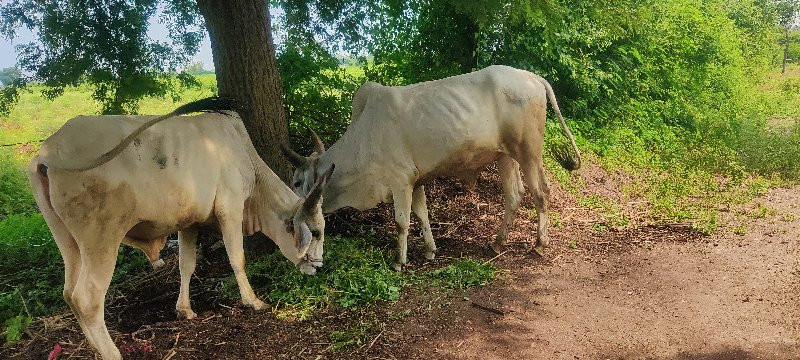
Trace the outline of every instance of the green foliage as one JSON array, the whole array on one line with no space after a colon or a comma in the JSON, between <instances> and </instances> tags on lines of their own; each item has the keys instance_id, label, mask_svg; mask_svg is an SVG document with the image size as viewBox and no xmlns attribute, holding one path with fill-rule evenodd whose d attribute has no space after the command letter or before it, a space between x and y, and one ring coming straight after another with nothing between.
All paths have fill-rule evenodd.
<instances>
[{"instance_id":1,"label":"green foliage","mask_svg":"<svg viewBox=\"0 0 800 360\"><path fill-rule=\"evenodd\" d=\"M396 272L390 268L391 261L387 254L371 245L366 243L364 239L328 237L325 246L325 266L319 270L315 276L308 276L303 274L279 252L267 255L248 264L247 271L250 282L257 293L265 294L269 302L286 309L290 313L302 318L309 316L314 310L334 303L346 308L371 303L379 300L394 301L399 297L400 289L410 282L406 274ZM232 276L225 283L222 290L223 294L232 299L238 299L238 290L235 280Z\"/></svg>"},{"instance_id":2,"label":"green foliage","mask_svg":"<svg viewBox=\"0 0 800 360\"><path fill-rule=\"evenodd\" d=\"M6 320L4 334L5 334L6 342L10 343L18 341L21 339L22 334L32 321L32 318L29 316L19 315Z\"/></svg>"},{"instance_id":3,"label":"green foliage","mask_svg":"<svg viewBox=\"0 0 800 360\"><path fill-rule=\"evenodd\" d=\"M450 289L464 289L477 286L482 286L493 280L498 272L498 268L491 264L482 263L470 258L463 258L455 261L446 267L434 270L429 275L431 282L434 286Z\"/></svg>"},{"instance_id":4,"label":"green foliage","mask_svg":"<svg viewBox=\"0 0 800 360\"><path fill-rule=\"evenodd\" d=\"M401 290L408 285L421 283L444 289L461 289L483 285L494 279L498 269L490 264L484 264L469 258L459 259L447 266L427 273L417 274L412 271L396 272L391 267L392 259L387 252L367 243L364 239L352 238L328 237L325 246L325 265L313 276L304 275L278 252L270 254L249 263L247 267L248 278L255 291L265 296L267 300L275 306L280 316L289 316L305 319L321 308L334 304L348 309L382 301L393 301L399 298ZM231 276L225 280L221 292L226 299L239 300L239 294L235 278ZM348 342L351 337L346 334L338 334L343 342Z\"/></svg>"},{"instance_id":5,"label":"green foliage","mask_svg":"<svg viewBox=\"0 0 800 360\"><path fill-rule=\"evenodd\" d=\"M621 227L628 224L628 220L620 206L610 199L605 198L597 194L591 194L591 195L584 197L578 199L578 203L582 206L592 209L599 210L600 214L604 216L604 223L595 225L602 226L604 230L606 226Z\"/></svg>"},{"instance_id":6,"label":"green foliage","mask_svg":"<svg viewBox=\"0 0 800 360\"><path fill-rule=\"evenodd\" d=\"M355 67L340 67L337 60L316 44L305 46L286 44L278 58L278 63L281 73L284 106L287 116L290 120L289 132L298 151L308 151L313 147L307 128L313 128L327 144L332 144L343 133L349 123L352 98L353 94L364 81L364 75Z\"/></svg>"}]
</instances>

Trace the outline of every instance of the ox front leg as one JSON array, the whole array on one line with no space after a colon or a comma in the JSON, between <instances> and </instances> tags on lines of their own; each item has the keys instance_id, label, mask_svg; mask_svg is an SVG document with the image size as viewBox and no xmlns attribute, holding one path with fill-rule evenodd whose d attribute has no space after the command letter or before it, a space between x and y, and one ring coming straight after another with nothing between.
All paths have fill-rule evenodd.
<instances>
[{"instance_id":1,"label":"ox front leg","mask_svg":"<svg viewBox=\"0 0 800 360\"><path fill-rule=\"evenodd\" d=\"M509 228L512 226L519 206L523 189L521 176L518 163L508 155L504 155L498 161L498 169L501 180L504 198L504 210L505 212L503 221L500 226L495 243L491 246L494 251L499 254L505 249Z\"/></svg>"},{"instance_id":2,"label":"ox front leg","mask_svg":"<svg viewBox=\"0 0 800 360\"><path fill-rule=\"evenodd\" d=\"M412 196L412 210L416 215L420 221L422 228L425 245L425 255L426 259L431 260L435 259L435 254L437 250L430 226L429 218L424 186L419 186L414 189Z\"/></svg>"},{"instance_id":3,"label":"ox front leg","mask_svg":"<svg viewBox=\"0 0 800 360\"><path fill-rule=\"evenodd\" d=\"M196 249L197 230L193 228L189 228L178 233L179 247L179 266L181 282L180 283L180 290L178 300L176 304L176 309L178 318L192 319L197 316L191 307L189 295L191 277L195 271L196 265L197 247Z\"/></svg>"},{"instance_id":4,"label":"ox front leg","mask_svg":"<svg viewBox=\"0 0 800 360\"><path fill-rule=\"evenodd\" d=\"M398 190L394 190L392 195L394 204L396 226L398 234L397 240L398 246L396 260L394 266L395 271L402 271L403 266L407 263L407 241L409 230L412 199L412 187L406 187Z\"/></svg>"},{"instance_id":5,"label":"ox front leg","mask_svg":"<svg viewBox=\"0 0 800 360\"><path fill-rule=\"evenodd\" d=\"M226 205L217 205L218 210L217 215L225 246L239 289L242 302L244 305L249 306L256 310L260 310L266 306L264 302L257 298L247 278L245 270L245 259L243 247L243 231L242 227L243 217L243 208L244 200L238 202L234 201Z\"/></svg>"}]
</instances>

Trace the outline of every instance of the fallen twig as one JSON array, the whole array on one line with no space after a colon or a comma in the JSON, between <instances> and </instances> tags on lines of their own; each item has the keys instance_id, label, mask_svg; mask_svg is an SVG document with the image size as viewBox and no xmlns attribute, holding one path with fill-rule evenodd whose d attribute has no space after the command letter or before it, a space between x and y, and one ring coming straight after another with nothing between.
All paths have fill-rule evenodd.
<instances>
[{"instance_id":1,"label":"fallen twig","mask_svg":"<svg viewBox=\"0 0 800 360\"><path fill-rule=\"evenodd\" d=\"M476 303L473 301L470 305L479 309L493 313L501 316L505 314L504 312L498 309L493 308L489 307Z\"/></svg>"},{"instance_id":2,"label":"fallen twig","mask_svg":"<svg viewBox=\"0 0 800 360\"><path fill-rule=\"evenodd\" d=\"M379 337L383 334L383 330L381 330L381 331L370 343L366 350L368 350L375 344Z\"/></svg>"},{"instance_id":3,"label":"fallen twig","mask_svg":"<svg viewBox=\"0 0 800 360\"><path fill-rule=\"evenodd\" d=\"M162 359L165 360L169 360L177 354L177 351L173 349L171 349L167 355Z\"/></svg>"},{"instance_id":4,"label":"fallen twig","mask_svg":"<svg viewBox=\"0 0 800 360\"><path fill-rule=\"evenodd\" d=\"M482 265L486 265L490 263L500 257L507 253L510 250L507 250L484 262Z\"/></svg>"}]
</instances>

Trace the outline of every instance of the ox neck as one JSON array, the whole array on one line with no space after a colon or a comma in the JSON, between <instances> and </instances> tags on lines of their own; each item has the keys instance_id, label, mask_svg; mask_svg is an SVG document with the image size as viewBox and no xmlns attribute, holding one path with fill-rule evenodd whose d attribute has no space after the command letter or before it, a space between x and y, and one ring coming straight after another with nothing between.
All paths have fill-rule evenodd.
<instances>
[{"instance_id":1,"label":"ox neck","mask_svg":"<svg viewBox=\"0 0 800 360\"><path fill-rule=\"evenodd\" d=\"M258 155L255 149L251 147L250 155L256 175L254 187L246 205L244 226L246 230L260 231L277 242L276 232L284 228L284 221L292 218L300 199L266 164Z\"/></svg>"}]
</instances>

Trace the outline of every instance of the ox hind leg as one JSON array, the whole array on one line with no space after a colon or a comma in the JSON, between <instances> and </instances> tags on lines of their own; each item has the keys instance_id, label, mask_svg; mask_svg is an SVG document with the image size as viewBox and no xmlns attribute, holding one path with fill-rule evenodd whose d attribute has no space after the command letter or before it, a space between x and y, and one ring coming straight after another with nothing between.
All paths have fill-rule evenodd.
<instances>
[{"instance_id":1,"label":"ox hind leg","mask_svg":"<svg viewBox=\"0 0 800 360\"><path fill-rule=\"evenodd\" d=\"M519 164L514 159L507 155L504 155L498 159L498 168L504 196L504 218L500 226L495 243L491 245L492 249L498 254L502 252L505 248L509 229L513 224L521 199L524 190L520 173Z\"/></svg>"},{"instance_id":2,"label":"ox hind leg","mask_svg":"<svg viewBox=\"0 0 800 360\"><path fill-rule=\"evenodd\" d=\"M179 318L192 319L197 316L191 307L189 295L190 281L196 267L197 248L196 250L197 230L193 228L189 228L178 232L179 248L179 266L181 282L180 283L180 290L178 300L176 304L176 310Z\"/></svg>"},{"instance_id":3,"label":"ox hind leg","mask_svg":"<svg viewBox=\"0 0 800 360\"><path fill-rule=\"evenodd\" d=\"M80 316L75 307L71 296L77 283L81 268L81 253L78 244L73 236L61 220L54 211L48 202L42 202L43 196L34 191L37 203L45 220L53 236L62 257L64 264L64 283L63 296L76 318Z\"/></svg>"},{"instance_id":4,"label":"ox hind leg","mask_svg":"<svg viewBox=\"0 0 800 360\"><path fill-rule=\"evenodd\" d=\"M425 255L426 259L431 260L435 259L435 254L437 250L430 226L424 186L420 185L413 190L411 207L413 212L418 218L422 228L425 247Z\"/></svg>"},{"instance_id":5,"label":"ox hind leg","mask_svg":"<svg viewBox=\"0 0 800 360\"><path fill-rule=\"evenodd\" d=\"M537 155L529 156L525 161L520 163L525 174L525 180L531 192L538 216L538 228L536 244L533 249L537 254L543 255L543 248L549 245L549 241L547 233L548 221L548 207L549 189L546 180L542 162L541 151Z\"/></svg>"},{"instance_id":6,"label":"ox hind leg","mask_svg":"<svg viewBox=\"0 0 800 360\"><path fill-rule=\"evenodd\" d=\"M119 246L124 234L109 234L101 231L102 226L90 226L75 234L81 249L81 263L80 272L73 290L69 296L81 327L89 343L99 352L103 359L121 359L121 354L114 344L108 331L104 319L104 301L113 273L116 262Z\"/></svg>"},{"instance_id":7,"label":"ox hind leg","mask_svg":"<svg viewBox=\"0 0 800 360\"><path fill-rule=\"evenodd\" d=\"M396 260L393 266L396 271L402 271L403 266L407 263L407 241L410 224L410 217L412 205L412 188L409 186L393 190L392 196L394 205L398 247Z\"/></svg>"},{"instance_id":8,"label":"ox hind leg","mask_svg":"<svg viewBox=\"0 0 800 360\"><path fill-rule=\"evenodd\" d=\"M40 174L37 168L39 162L37 157L32 160L28 170L28 176L29 182L32 188L35 200L53 236L62 257L64 264L65 271L63 297L77 318L78 315L72 302L71 295L76 284L81 266L81 260L79 247L73 236L69 231L61 219L55 212L49 200L49 180Z\"/></svg>"},{"instance_id":9,"label":"ox hind leg","mask_svg":"<svg viewBox=\"0 0 800 360\"><path fill-rule=\"evenodd\" d=\"M235 200L234 198L228 199L219 195L215 204L216 214L223 237L224 245L238 285L242 302L244 305L249 306L256 310L260 310L266 306L264 302L257 298L247 278L245 270L245 257L243 247L243 224L244 199Z\"/></svg>"}]
</instances>

